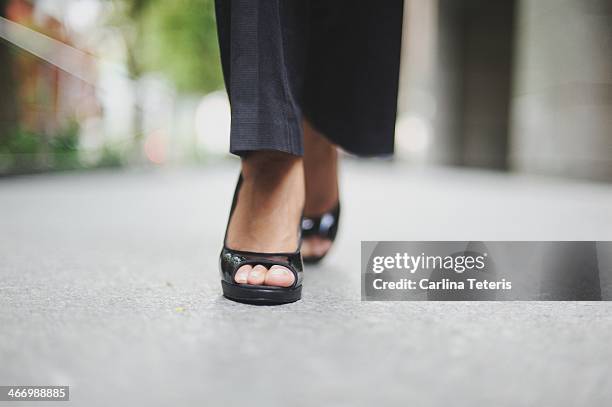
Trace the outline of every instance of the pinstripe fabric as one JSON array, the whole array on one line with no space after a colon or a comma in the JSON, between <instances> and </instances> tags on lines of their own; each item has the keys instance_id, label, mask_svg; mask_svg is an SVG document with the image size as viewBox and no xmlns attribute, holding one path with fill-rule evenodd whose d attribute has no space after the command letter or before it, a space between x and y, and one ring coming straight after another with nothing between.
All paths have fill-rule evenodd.
<instances>
[{"instance_id":1,"label":"pinstripe fabric","mask_svg":"<svg viewBox=\"0 0 612 407\"><path fill-rule=\"evenodd\" d=\"M232 117L230 151L235 154L261 150L276 150L298 155L303 155L302 117L307 117L319 131L347 151L360 155L383 155L392 153L398 81L403 0L389 0L379 2L336 0L216 0L217 20L224 75L232 108Z\"/></svg>"}]
</instances>

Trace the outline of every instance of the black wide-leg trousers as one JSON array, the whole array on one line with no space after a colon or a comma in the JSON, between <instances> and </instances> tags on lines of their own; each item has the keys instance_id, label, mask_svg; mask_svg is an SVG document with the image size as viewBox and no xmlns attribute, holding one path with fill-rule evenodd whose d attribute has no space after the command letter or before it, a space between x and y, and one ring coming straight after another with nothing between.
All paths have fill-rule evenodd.
<instances>
[{"instance_id":1,"label":"black wide-leg trousers","mask_svg":"<svg viewBox=\"0 0 612 407\"><path fill-rule=\"evenodd\" d=\"M297 155L303 155L303 139L302 120L307 119L312 126L346 151L360 156L392 155L396 112L402 26L403 0L368 1L364 0L216 0L217 22L223 71L232 111L230 151L240 156L249 151L274 150Z\"/></svg>"}]
</instances>

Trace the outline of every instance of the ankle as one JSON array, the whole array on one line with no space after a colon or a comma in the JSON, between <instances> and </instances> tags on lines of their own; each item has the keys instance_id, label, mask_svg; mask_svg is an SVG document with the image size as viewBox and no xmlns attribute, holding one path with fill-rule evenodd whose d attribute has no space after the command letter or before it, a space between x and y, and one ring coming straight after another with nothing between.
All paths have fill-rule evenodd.
<instances>
[{"instance_id":1,"label":"ankle","mask_svg":"<svg viewBox=\"0 0 612 407\"><path fill-rule=\"evenodd\" d=\"M308 122L304 123L305 136L304 140L305 144L304 169L305 173L305 182L306 198L304 212L305 216L319 216L328 211L334 208L338 201L338 182L337 178L338 168L338 155L337 148L322 135L312 128Z\"/></svg>"},{"instance_id":2,"label":"ankle","mask_svg":"<svg viewBox=\"0 0 612 407\"><path fill-rule=\"evenodd\" d=\"M303 208L305 197L303 158L284 153L269 151L263 152L253 152L242 160L242 170L245 194L257 196L257 205L276 207L279 202L283 202L296 210L299 216Z\"/></svg>"},{"instance_id":3,"label":"ankle","mask_svg":"<svg viewBox=\"0 0 612 407\"><path fill-rule=\"evenodd\" d=\"M322 133L315 129L312 125L308 120L303 120L304 146L305 150L313 153L322 154L331 154L336 150L336 146L326 137Z\"/></svg>"},{"instance_id":4,"label":"ankle","mask_svg":"<svg viewBox=\"0 0 612 407\"><path fill-rule=\"evenodd\" d=\"M242 172L243 178L247 181L262 181L266 182L277 183L285 178L293 176L298 176L303 173L303 163L301 157L281 152L273 151L259 151L252 152L242 159Z\"/></svg>"},{"instance_id":5,"label":"ankle","mask_svg":"<svg viewBox=\"0 0 612 407\"><path fill-rule=\"evenodd\" d=\"M287 154L267 152L254 152L242 159L242 169L243 183L238 194L237 206L231 217L226 240L226 246L234 249L256 252L289 252L295 250L297 243L297 229L305 200L303 166L301 157L292 156Z\"/></svg>"},{"instance_id":6,"label":"ankle","mask_svg":"<svg viewBox=\"0 0 612 407\"><path fill-rule=\"evenodd\" d=\"M336 193L320 194L311 192L306 200L304 208L304 215L310 217L317 217L329 212L335 208L339 201L339 196L336 190Z\"/></svg>"}]
</instances>

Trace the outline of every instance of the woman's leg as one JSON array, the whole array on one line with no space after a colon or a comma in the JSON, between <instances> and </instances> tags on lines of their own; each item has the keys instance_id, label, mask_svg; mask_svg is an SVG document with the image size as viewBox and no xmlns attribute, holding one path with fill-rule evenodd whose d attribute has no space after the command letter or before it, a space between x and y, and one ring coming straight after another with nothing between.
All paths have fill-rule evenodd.
<instances>
[{"instance_id":1,"label":"woman's leg","mask_svg":"<svg viewBox=\"0 0 612 407\"><path fill-rule=\"evenodd\" d=\"M231 249L263 253L294 252L298 245L298 229L304 204L303 143L302 114L299 104L306 48L309 0L216 0L217 20L223 69L232 111L230 151L241 156L243 181L235 209L228 227L226 244ZM268 269L261 265L245 265L236 272L234 280L241 284L292 286L295 276L285 267L273 266Z\"/></svg>"},{"instance_id":2,"label":"woman's leg","mask_svg":"<svg viewBox=\"0 0 612 407\"><path fill-rule=\"evenodd\" d=\"M364 155L388 154L392 152L401 23L402 0L390 0L383 5L342 0L217 0L217 19L224 75L232 108L230 152L240 155L245 179L228 232L228 247L238 250L276 252L296 249L297 233L292 243L289 236L298 227L300 212L316 215L338 200L336 151L333 145L302 120L304 112L327 137L347 151ZM269 269L247 266L236 274L236 281L289 286L294 277L278 267ZM309 239L304 248L315 255L328 249L329 243ZM308 143L305 160L299 158L305 152L304 143ZM310 197L304 202L304 187ZM306 187L304 183L304 167L306 171Z\"/></svg>"},{"instance_id":3,"label":"woman's leg","mask_svg":"<svg viewBox=\"0 0 612 407\"><path fill-rule=\"evenodd\" d=\"M219 39L223 71L231 107L230 151L241 156L252 151L280 151L299 156L303 155L302 113L300 104L305 67L308 36L309 0L217 0L216 4Z\"/></svg>"},{"instance_id":4,"label":"woman's leg","mask_svg":"<svg viewBox=\"0 0 612 407\"><path fill-rule=\"evenodd\" d=\"M304 203L304 178L302 158L284 153L271 151L269 152L253 152L242 158L242 173L243 181L239 192L237 204L229 224L226 244L231 249L263 253L272 252L294 252L298 245L298 228ZM290 286L294 280L293 274L286 267L274 266L268 270L260 265L253 266L248 265L240 267L235 276L235 282L262 285Z\"/></svg>"},{"instance_id":5,"label":"woman's leg","mask_svg":"<svg viewBox=\"0 0 612 407\"><path fill-rule=\"evenodd\" d=\"M337 146L333 144L323 135L312 127L308 121L304 119L304 160L305 188L306 194L304 210L304 215L308 217L317 217L337 206L339 200L338 177L338 155ZM330 249L332 241L316 236L304 238L302 249L303 257L321 257Z\"/></svg>"}]
</instances>

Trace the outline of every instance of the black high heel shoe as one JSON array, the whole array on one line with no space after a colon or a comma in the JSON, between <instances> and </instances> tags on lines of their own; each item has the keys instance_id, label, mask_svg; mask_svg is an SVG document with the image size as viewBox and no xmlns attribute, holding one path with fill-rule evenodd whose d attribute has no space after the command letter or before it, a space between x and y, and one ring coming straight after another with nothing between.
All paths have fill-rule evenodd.
<instances>
[{"instance_id":1,"label":"black high heel shoe","mask_svg":"<svg viewBox=\"0 0 612 407\"><path fill-rule=\"evenodd\" d=\"M226 240L230 221L237 203L238 195L242 182L242 174L238 180L235 191L228 221L222 250L220 256L220 269L223 294L228 299L239 302L257 305L276 305L290 303L300 300L301 296L303 273L303 267L300 249L302 241L298 227L298 249L292 253L262 253L234 250L227 247ZM234 279L237 270L244 265L258 265L262 265L269 269L272 265L279 265L287 268L294 274L294 283L289 287L244 284L236 283Z\"/></svg>"},{"instance_id":2,"label":"black high heel shoe","mask_svg":"<svg viewBox=\"0 0 612 407\"><path fill-rule=\"evenodd\" d=\"M314 237L315 236L325 240L329 240L333 243L336 237L338 229L340 216L340 202L330 211L325 213L319 217L308 217L304 216L302 219L301 234L302 238ZM315 264L321 261L326 256L329 250L321 256L308 256L303 258L303 262L307 264Z\"/></svg>"}]
</instances>

